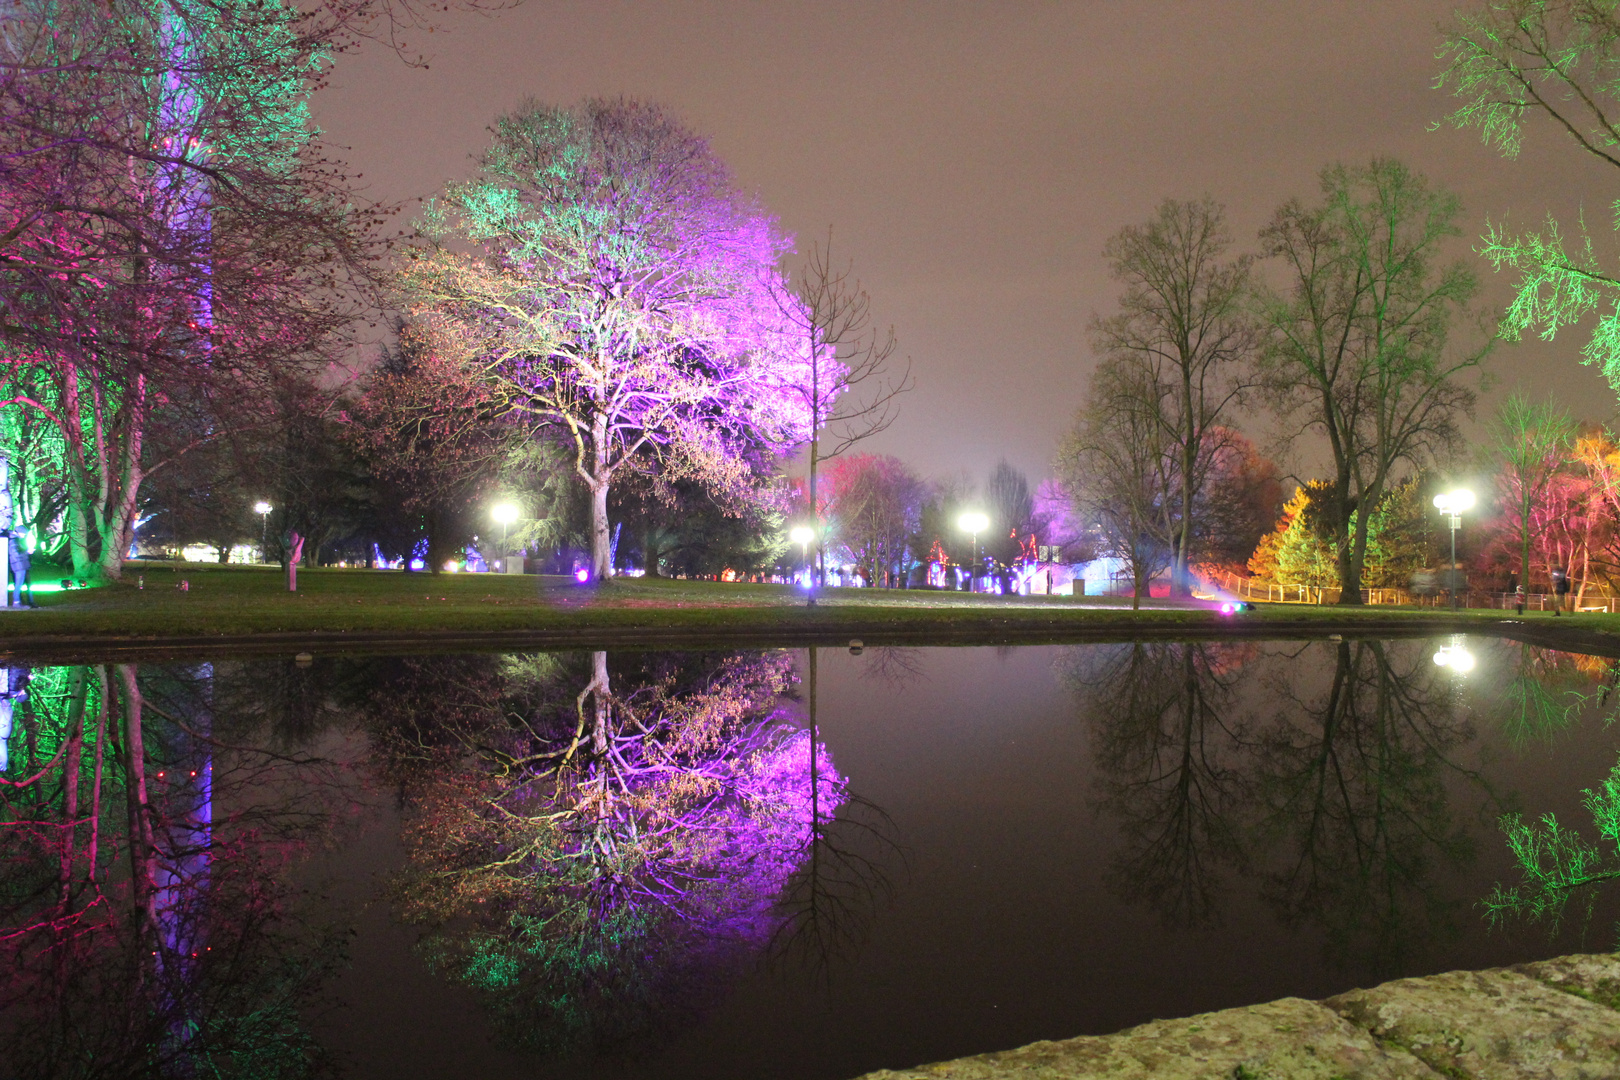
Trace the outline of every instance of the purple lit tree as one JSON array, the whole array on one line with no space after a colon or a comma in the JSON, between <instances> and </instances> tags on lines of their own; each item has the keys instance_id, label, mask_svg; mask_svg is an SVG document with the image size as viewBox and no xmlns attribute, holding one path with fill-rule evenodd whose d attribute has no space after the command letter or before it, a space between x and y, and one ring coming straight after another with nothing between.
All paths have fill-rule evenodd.
<instances>
[{"instance_id":1,"label":"purple lit tree","mask_svg":"<svg viewBox=\"0 0 1620 1080\"><path fill-rule=\"evenodd\" d=\"M624 469L651 469L667 480L693 476L721 493L743 494L756 479L743 446L759 441L785 448L803 439L809 425L791 391L806 360L778 305L777 261L788 245L773 219L735 189L730 174L705 143L657 106L624 100L592 100L568 109L531 104L498 119L478 180L451 188L422 218L425 243L410 252L403 273L411 319L433 337L437 355L499 388L507 416L557 434L573 450L575 471L591 493L593 574L598 581L613 574L607 496Z\"/></svg>"}]
</instances>

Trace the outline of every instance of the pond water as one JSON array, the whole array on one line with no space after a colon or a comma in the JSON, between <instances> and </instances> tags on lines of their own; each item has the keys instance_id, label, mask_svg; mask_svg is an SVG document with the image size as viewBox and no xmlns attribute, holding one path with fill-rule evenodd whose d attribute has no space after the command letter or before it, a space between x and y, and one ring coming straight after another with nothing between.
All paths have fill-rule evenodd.
<instances>
[{"instance_id":1,"label":"pond water","mask_svg":"<svg viewBox=\"0 0 1620 1080\"><path fill-rule=\"evenodd\" d=\"M1591 842L1601 869L1620 865L1583 802L1620 760L1614 662L1484 638L1436 641L1192 642L1051 647L437 656L10 669L0 721L10 709L0 895L0 1058L5 1076L135 1075L836 1078L1293 995L1315 998L1394 977L1615 947L1620 886L1581 891L1557 927L1513 914L1491 926L1484 899L1522 880L1500 819L1551 814ZM1436 664L1436 652L1463 645L1476 666Z\"/></svg>"}]
</instances>

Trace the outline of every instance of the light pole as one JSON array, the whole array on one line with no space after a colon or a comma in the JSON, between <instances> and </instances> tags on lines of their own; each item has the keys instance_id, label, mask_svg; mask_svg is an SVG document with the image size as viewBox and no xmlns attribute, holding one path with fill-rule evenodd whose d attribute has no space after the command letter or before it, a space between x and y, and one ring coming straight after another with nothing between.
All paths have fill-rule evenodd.
<instances>
[{"instance_id":1,"label":"light pole","mask_svg":"<svg viewBox=\"0 0 1620 1080\"><path fill-rule=\"evenodd\" d=\"M268 514L274 509L268 501L260 500L254 504L253 510L261 516L261 562L267 561L266 555L267 539L267 522Z\"/></svg>"},{"instance_id":2,"label":"light pole","mask_svg":"<svg viewBox=\"0 0 1620 1080\"><path fill-rule=\"evenodd\" d=\"M960 515L957 522L959 529L972 533L973 543L973 567L970 573L970 592L976 591L976 579L979 560L977 545L977 534L987 528L989 523L988 519L984 513L969 511Z\"/></svg>"},{"instance_id":3,"label":"light pole","mask_svg":"<svg viewBox=\"0 0 1620 1080\"><path fill-rule=\"evenodd\" d=\"M512 502L501 502L491 508L491 518L502 527L501 537L502 571L507 572L506 562L508 555L506 547L508 526L519 518L519 508Z\"/></svg>"},{"instance_id":4,"label":"light pole","mask_svg":"<svg viewBox=\"0 0 1620 1080\"><path fill-rule=\"evenodd\" d=\"M1450 515L1451 560L1448 570L1448 590L1451 608L1455 611L1457 607L1456 596L1456 533L1460 526L1461 514L1475 506L1475 495L1467 489L1458 489L1435 496L1433 503L1442 514Z\"/></svg>"},{"instance_id":5,"label":"light pole","mask_svg":"<svg viewBox=\"0 0 1620 1080\"><path fill-rule=\"evenodd\" d=\"M801 562L808 564L808 555L807 551L808 545L814 537L814 530L810 527L801 525L793 528L789 535L792 542L800 544L801 548ZM807 577L807 587L813 586L813 580L810 575L808 565L806 565Z\"/></svg>"}]
</instances>

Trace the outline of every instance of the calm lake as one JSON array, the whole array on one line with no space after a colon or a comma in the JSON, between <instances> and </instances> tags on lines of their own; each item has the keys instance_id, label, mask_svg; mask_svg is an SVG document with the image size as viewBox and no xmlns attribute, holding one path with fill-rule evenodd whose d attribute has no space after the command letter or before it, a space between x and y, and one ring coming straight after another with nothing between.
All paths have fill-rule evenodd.
<instances>
[{"instance_id":1,"label":"calm lake","mask_svg":"<svg viewBox=\"0 0 1620 1080\"><path fill-rule=\"evenodd\" d=\"M1620 761L1614 662L1477 637L1438 640L1117 644L1053 647L462 655L10 669L0 892L0 1073L7 1076L720 1077L828 1080L1292 995L1315 998L1392 978L1615 947L1620 881L1568 906L1559 930L1514 915L1493 928L1482 901L1521 879L1499 819L1553 813L1617 863L1582 801Z\"/></svg>"}]
</instances>

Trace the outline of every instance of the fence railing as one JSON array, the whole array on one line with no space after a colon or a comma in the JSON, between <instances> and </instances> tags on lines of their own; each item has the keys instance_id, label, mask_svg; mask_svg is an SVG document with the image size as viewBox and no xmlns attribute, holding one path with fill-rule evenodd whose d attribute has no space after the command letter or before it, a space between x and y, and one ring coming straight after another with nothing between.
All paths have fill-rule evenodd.
<instances>
[{"instance_id":1,"label":"fence railing","mask_svg":"<svg viewBox=\"0 0 1620 1080\"><path fill-rule=\"evenodd\" d=\"M1276 603L1337 604L1341 590L1337 588L1260 581L1241 577L1226 571L1196 573L1196 577L1211 589L1217 589L1241 599ZM1369 605L1391 605L1443 607L1450 603L1444 590L1430 596L1414 595L1408 589L1380 587L1361 589L1362 603ZM1518 598L1512 593L1489 593L1470 590L1458 593L1460 607L1516 610ZM1620 597L1588 596L1578 599L1571 594L1565 598L1564 609L1586 612L1620 613ZM1525 611L1554 611L1558 598L1553 594L1537 594L1525 595Z\"/></svg>"}]
</instances>

